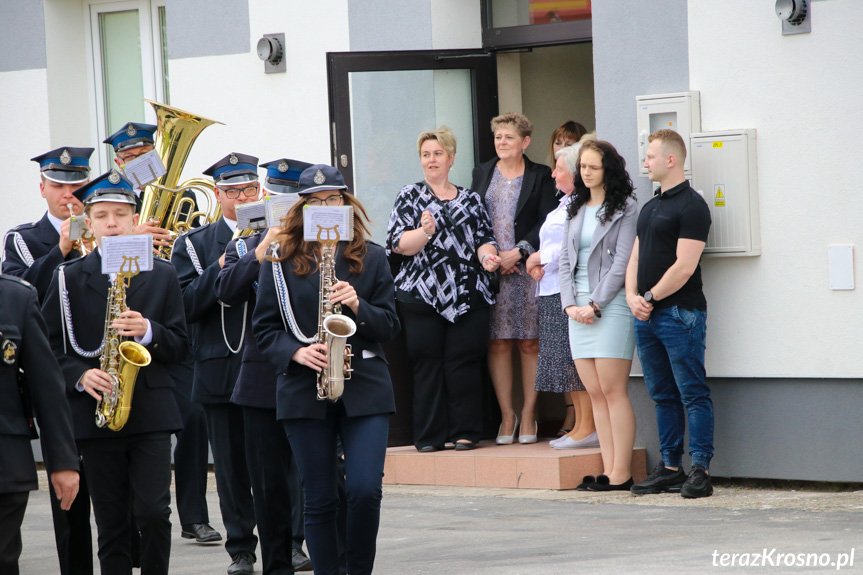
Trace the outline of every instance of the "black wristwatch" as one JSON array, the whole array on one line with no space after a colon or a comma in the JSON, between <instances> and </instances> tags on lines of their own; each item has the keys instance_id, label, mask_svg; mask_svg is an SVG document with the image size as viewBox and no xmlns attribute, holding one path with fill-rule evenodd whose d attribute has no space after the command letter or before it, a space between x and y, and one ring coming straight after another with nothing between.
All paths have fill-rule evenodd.
<instances>
[{"instance_id":1,"label":"black wristwatch","mask_svg":"<svg viewBox=\"0 0 863 575\"><path fill-rule=\"evenodd\" d=\"M655 302L655 300L651 291L647 291L643 296L646 303L651 303L651 304Z\"/></svg>"},{"instance_id":2,"label":"black wristwatch","mask_svg":"<svg viewBox=\"0 0 863 575\"><path fill-rule=\"evenodd\" d=\"M530 255L526 249L522 248L518 248L521 256L521 261L526 261Z\"/></svg>"}]
</instances>

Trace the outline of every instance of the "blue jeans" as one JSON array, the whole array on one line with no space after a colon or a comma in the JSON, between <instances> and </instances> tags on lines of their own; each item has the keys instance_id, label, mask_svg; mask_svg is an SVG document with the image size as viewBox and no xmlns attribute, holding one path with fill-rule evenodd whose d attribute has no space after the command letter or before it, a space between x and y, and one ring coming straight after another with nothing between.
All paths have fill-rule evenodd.
<instances>
[{"instance_id":1,"label":"blue jeans","mask_svg":"<svg viewBox=\"0 0 863 575\"><path fill-rule=\"evenodd\" d=\"M653 311L648 321L635 320L635 331L638 353L649 394L655 403L661 455L666 466L681 467L685 427L684 408L688 419L690 452L693 465L702 465L706 470L713 455L714 412L709 388L705 382L705 365L706 311L671 306Z\"/></svg>"},{"instance_id":2,"label":"blue jeans","mask_svg":"<svg viewBox=\"0 0 863 575\"><path fill-rule=\"evenodd\" d=\"M328 405L325 420L301 419L282 420L302 478L305 501L305 536L315 573L321 575L339 575L337 520L337 438L341 437L345 458L345 474L347 498L347 533L346 537L347 571L352 575L367 575L372 573L374 562L382 496L382 482L390 415L386 414L352 417L346 415L343 402Z\"/></svg>"}]
</instances>

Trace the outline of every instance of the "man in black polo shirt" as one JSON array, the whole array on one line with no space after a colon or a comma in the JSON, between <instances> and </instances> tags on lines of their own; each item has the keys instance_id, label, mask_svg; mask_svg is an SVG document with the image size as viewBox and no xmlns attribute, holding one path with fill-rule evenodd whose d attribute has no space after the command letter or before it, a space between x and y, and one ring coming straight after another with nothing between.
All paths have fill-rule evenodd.
<instances>
[{"instance_id":1,"label":"man in black polo shirt","mask_svg":"<svg viewBox=\"0 0 863 575\"><path fill-rule=\"evenodd\" d=\"M683 169L686 151L682 136L671 130L660 130L650 135L645 164L651 180L660 183L659 194L646 203L639 216L636 240L627 269L626 284L627 301L635 317L636 344L647 388L655 404L662 460L647 479L630 488L635 495L678 491L686 498L707 497L713 493L708 471L713 452L713 406L705 379L706 300L703 293L699 261L707 239L711 221L708 205L685 179ZM689 423L691 470L687 476L681 468L685 427L685 413Z\"/></svg>"}]
</instances>

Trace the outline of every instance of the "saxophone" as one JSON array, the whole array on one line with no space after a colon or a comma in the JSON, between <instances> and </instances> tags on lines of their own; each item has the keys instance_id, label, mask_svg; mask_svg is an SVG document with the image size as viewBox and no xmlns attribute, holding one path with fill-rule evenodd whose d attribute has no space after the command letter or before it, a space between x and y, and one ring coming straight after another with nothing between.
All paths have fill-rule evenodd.
<instances>
[{"instance_id":1,"label":"saxophone","mask_svg":"<svg viewBox=\"0 0 863 575\"><path fill-rule=\"evenodd\" d=\"M132 262L137 267L137 257L133 258L123 256L124 262L111 285L108 296L103 343L103 348L100 359L100 369L112 377L112 391L103 393L102 399L98 401L95 416L96 425L101 428L106 427L114 431L119 431L125 426L131 413L131 406L136 379L139 369L151 363L150 353L144 346L133 341L123 341L112 324L126 308L126 290L133 276L137 275L139 268L132 272ZM122 271L128 263L129 272Z\"/></svg>"},{"instance_id":2,"label":"saxophone","mask_svg":"<svg viewBox=\"0 0 863 575\"><path fill-rule=\"evenodd\" d=\"M318 225L317 239L321 246L318 329L317 340L327 346L327 367L317 374L317 400L338 401L344 390L344 380L350 379L352 354L350 345L345 341L356 332L356 325L354 321L341 313L341 305L330 301L333 286L338 280L335 274L335 251L339 239L338 226L325 229Z\"/></svg>"}]
</instances>

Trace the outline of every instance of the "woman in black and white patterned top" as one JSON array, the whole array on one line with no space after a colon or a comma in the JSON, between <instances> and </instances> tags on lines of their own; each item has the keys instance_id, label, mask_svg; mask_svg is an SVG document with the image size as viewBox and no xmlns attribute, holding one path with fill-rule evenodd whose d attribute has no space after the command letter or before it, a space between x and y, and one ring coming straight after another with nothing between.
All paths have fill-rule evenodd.
<instances>
[{"instance_id":1,"label":"woman in black and white patterned top","mask_svg":"<svg viewBox=\"0 0 863 575\"><path fill-rule=\"evenodd\" d=\"M494 304L494 295L484 270L492 272L499 268L500 262L489 217L478 194L448 182L448 173L455 159L456 138L447 127L419 134L418 147L425 180L404 187L397 197L388 225L387 250L405 257L395 278L396 295L402 315L414 377L414 444L421 453L442 450L446 442L453 441L457 450L473 449L481 436L481 363L486 347L490 305Z\"/></svg>"}]
</instances>

